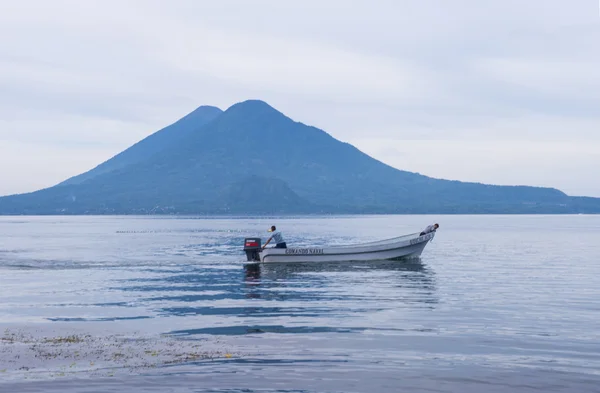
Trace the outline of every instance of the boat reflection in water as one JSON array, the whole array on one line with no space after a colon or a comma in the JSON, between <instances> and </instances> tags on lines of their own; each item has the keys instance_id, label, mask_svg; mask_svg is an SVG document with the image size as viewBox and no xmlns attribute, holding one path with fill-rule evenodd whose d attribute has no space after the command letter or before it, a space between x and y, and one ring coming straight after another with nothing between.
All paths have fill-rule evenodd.
<instances>
[{"instance_id":1,"label":"boat reflection in water","mask_svg":"<svg viewBox=\"0 0 600 393\"><path fill-rule=\"evenodd\" d=\"M380 271L405 272L422 273L426 275L432 273L423 263L420 258L415 258L402 261L392 261L386 260L347 262L330 262L316 263L312 262L302 263L271 263L267 264L255 263L249 263L244 265L247 279L259 279L263 278L271 280L284 279L289 278L295 275L305 273L329 273L342 272L346 273L355 272Z\"/></svg>"},{"instance_id":2,"label":"boat reflection in water","mask_svg":"<svg viewBox=\"0 0 600 393\"><path fill-rule=\"evenodd\" d=\"M404 331L413 329L422 329L422 326L407 326L401 323L406 312L427 313L436 307L438 302L434 272L417 258L409 261L383 261L328 263L292 263L248 264L244 266L242 274L231 266L222 269L215 267L209 269L199 267L187 272L167 276L153 282L151 288L146 285L147 290L161 293L161 298L153 297L162 304L159 311L161 316L195 318L187 322L185 327L168 333L182 335L240 335L262 333L362 332L366 330Z\"/></svg>"},{"instance_id":3,"label":"boat reflection in water","mask_svg":"<svg viewBox=\"0 0 600 393\"><path fill-rule=\"evenodd\" d=\"M246 297L279 300L323 300L359 298L369 298L369 292L376 290L377 294L372 294L375 299L385 288L386 298L401 298L405 301L433 304L437 303L435 273L420 260L416 258L400 262L383 260L379 261L319 263L251 263L244 266L246 290Z\"/></svg>"}]
</instances>

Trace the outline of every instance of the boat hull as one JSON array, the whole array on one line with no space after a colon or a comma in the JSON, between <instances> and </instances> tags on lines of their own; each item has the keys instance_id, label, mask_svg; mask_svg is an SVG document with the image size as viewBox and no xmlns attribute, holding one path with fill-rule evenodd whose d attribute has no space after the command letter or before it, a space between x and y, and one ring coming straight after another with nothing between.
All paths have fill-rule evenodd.
<instances>
[{"instance_id":1,"label":"boat hull","mask_svg":"<svg viewBox=\"0 0 600 393\"><path fill-rule=\"evenodd\" d=\"M434 238L435 233L431 233L423 236L416 234L408 235L403 237L380 242L368 243L350 246L329 247L319 248L290 248L284 249L270 248L263 250L260 254L260 262L265 263L270 263L327 262L360 261L381 260L390 260L419 257L428 243Z\"/></svg>"}]
</instances>

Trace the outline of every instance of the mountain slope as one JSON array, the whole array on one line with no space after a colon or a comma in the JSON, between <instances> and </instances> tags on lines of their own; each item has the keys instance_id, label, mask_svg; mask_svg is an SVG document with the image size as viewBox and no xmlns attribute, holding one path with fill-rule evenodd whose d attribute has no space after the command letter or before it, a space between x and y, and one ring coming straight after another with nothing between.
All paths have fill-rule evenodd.
<instances>
[{"instance_id":1,"label":"mountain slope","mask_svg":"<svg viewBox=\"0 0 600 393\"><path fill-rule=\"evenodd\" d=\"M251 100L234 105L222 113L215 107L208 116L188 116L141 142L80 178L74 178L55 187L30 194L0 198L0 213L5 214L161 213L254 214L270 212L287 213L531 213L600 213L600 200L596 198L572 198L555 189L520 186L497 186L436 179L393 168L361 152L351 145L338 141L322 130L295 122L262 101Z\"/></svg>"},{"instance_id":2,"label":"mountain slope","mask_svg":"<svg viewBox=\"0 0 600 393\"><path fill-rule=\"evenodd\" d=\"M171 125L164 128L142 140L121 153L91 170L80 175L71 178L60 184L66 185L82 183L99 175L113 171L145 160L150 158L155 154L167 148L175 145L201 127L218 117L222 112L219 108L208 106L202 106Z\"/></svg>"}]
</instances>

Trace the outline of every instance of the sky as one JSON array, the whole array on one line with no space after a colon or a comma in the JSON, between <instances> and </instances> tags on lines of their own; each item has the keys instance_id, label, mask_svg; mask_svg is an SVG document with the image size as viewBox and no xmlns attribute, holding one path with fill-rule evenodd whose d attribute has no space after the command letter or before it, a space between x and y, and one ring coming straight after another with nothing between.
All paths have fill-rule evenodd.
<instances>
[{"instance_id":1,"label":"sky","mask_svg":"<svg viewBox=\"0 0 600 393\"><path fill-rule=\"evenodd\" d=\"M169 0L19 0L0 0L0 195L29 192L52 185L90 169L203 104L224 108L248 99L262 99L291 118L320 128L390 166L439 178L495 184L555 187L571 195L600 196L600 13L598 0L288 0Z\"/></svg>"}]
</instances>

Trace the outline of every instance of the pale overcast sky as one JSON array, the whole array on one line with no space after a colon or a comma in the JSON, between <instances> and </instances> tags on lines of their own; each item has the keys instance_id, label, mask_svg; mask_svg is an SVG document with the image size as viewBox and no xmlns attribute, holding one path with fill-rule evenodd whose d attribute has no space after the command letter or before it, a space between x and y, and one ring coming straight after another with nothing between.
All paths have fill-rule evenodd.
<instances>
[{"instance_id":1,"label":"pale overcast sky","mask_svg":"<svg viewBox=\"0 0 600 393\"><path fill-rule=\"evenodd\" d=\"M435 177L498 184L521 184L556 187L572 195L600 196L600 29L599 0L288 0L119 0L0 0L0 194L27 192L52 185L91 168L203 104L225 108L244 99L262 99L295 120L314 125L390 165Z\"/></svg>"}]
</instances>

